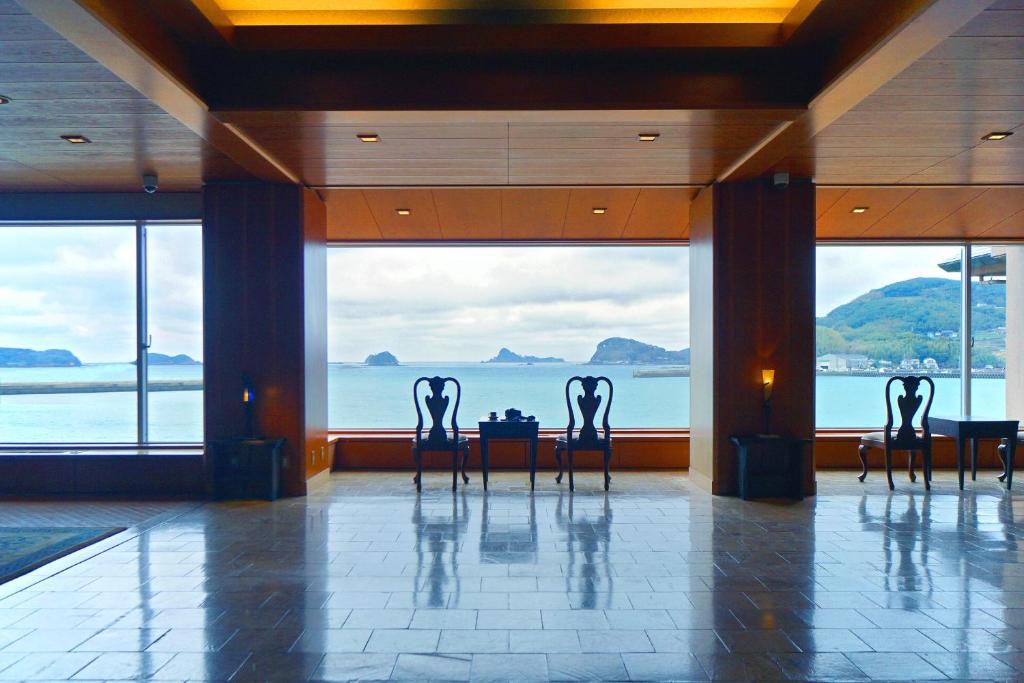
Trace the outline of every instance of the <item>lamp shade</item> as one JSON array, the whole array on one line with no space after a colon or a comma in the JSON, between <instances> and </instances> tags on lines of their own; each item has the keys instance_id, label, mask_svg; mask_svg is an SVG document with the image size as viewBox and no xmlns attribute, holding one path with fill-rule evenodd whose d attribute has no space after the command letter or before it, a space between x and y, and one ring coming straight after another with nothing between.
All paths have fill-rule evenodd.
<instances>
[{"instance_id":1,"label":"lamp shade","mask_svg":"<svg viewBox=\"0 0 1024 683\"><path fill-rule=\"evenodd\" d=\"M770 399L772 393L775 377L775 369L762 369L761 373L765 400Z\"/></svg>"}]
</instances>

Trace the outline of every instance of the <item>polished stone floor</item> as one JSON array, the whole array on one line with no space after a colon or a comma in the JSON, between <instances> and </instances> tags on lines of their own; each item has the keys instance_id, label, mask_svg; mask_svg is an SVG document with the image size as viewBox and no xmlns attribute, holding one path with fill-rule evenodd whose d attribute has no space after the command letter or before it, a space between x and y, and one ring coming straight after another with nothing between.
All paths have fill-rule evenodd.
<instances>
[{"instance_id":1,"label":"polished stone floor","mask_svg":"<svg viewBox=\"0 0 1024 683\"><path fill-rule=\"evenodd\" d=\"M862 486L851 472L819 474L819 496L800 503L750 503L708 496L690 485L684 473L616 473L610 495L599 490L599 474L581 473L573 496L544 476L534 496L528 493L525 474L492 474L490 494L482 495L478 479L453 497L445 474L428 474L420 497L407 474L336 474L310 497L268 503L176 504L158 508L128 531L0 587L0 680L376 680L1024 680L1024 563L1019 516L1024 517L1024 499L1003 492L988 471L967 492L957 492L951 473L937 472L932 493L902 479L890 495L877 472ZM116 502L103 507L104 520L116 515ZM74 516L74 503L60 503L61 514ZM0 515L16 515L11 503L1 503Z\"/></svg>"}]
</instances>

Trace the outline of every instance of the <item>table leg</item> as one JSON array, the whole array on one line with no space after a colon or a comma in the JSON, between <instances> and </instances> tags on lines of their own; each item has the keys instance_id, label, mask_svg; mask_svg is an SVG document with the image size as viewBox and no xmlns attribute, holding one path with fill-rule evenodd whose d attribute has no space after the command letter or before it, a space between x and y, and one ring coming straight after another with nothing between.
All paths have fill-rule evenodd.
<instances>
[{"instance_id":1,"label":"table leg","mask_svg":"<svg viewBox=\"0 0 1024 683\"><path fill-rule=\"evenodd\" d=\"M965 439L958 435L956 438L957 442L957 451L956 455L957 459L958 481L960 490L964 490L964 483L965 465L964 461L965 451Z\"/></svg>"},{"instance_id":2,"label":"table leg","mask_svg":"<svg viewBox=\"0 0 1024 683\"><path fill-rule=\"evenodd\" d=\"M481 438L480 441L481 462L482 470L483 487L486 492L488 486L489 462L489 438Z\"/></svg>"},{"instance_id":3,"label":"table leg","mask_svg":"<svg viewBox=\"0 0 1024 683\"><path fill-rule=\"evenodd\" d=\"M971 475L972 481L976 481L977 473L977 464L978 446L976 437L971 437L970 442Z\"/></svg>"},{"instance_id":4,"label":"table leg","mask_svg":"<svg viewBox=\"0 0 1024 683\"><path fill-rule=\"evenodd\" d=\"M537 447L537 438L530 438L530 479L531 491L534 490L536 471Z\"/></svg>"},{"instance_id":5,"label":"table leg","mask_svg":"<svg viewBox=\"0 0 1024 683\"><path fill-rule=\"evenodd\" d=\"M1006 478L1007 490L1010 490L1012 486L1013 471L1014 467L1015 449L1017 443L1016 434L1012 434L1008 443L1006 459Z\"/></svg>"}]
</instances>

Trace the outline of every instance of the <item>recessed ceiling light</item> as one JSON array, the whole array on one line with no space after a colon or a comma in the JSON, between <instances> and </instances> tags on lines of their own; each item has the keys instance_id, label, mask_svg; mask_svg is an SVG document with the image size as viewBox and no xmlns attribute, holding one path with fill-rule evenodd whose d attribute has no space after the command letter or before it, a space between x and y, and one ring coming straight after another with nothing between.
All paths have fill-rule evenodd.
<instances>
[{"instance_id":1,"label":"recessed ceiling light","mask_svg":"<svg viewBox=\"0 0 1024 683\"><path fill-rule=\"evenodd\" d=\"M1014 134L1012 131L994 131L982 137L982 140L989 141L995 141L1002 140Z\"/></svg>"},{"instance_id":2,"label":"recessed ceiling light","mask_svg":"<svg viewBox=\"0 0 1024 683\"><path fill-rule=\"evenodd\" d=\"M600 215L602 215L606 213L607 209L608 208L602 207L594 207L592 210L593 214Z\"/></svg>"},{"instance_id":3,"label":"recessed ceiling light","mask_svg":"<svg viewBox=\"0 0 1024 683\"><path fill-rule=\"evenodd\" d=\"M380 136L375 133L363 133L361 134L357 134L357 138L363 142L370 143L380 142Z\"/></svg>"},{"instance_id":4,"label":"recessed ceiling light","mask_svg":"<svg viewBox=\"0 0 1024 683\"><path fill-rule=\"evenodd\" d=\"M656 140L660 137L660 133L653 132L649 133L638 133L638 140L642 142L652 142Z\"/></svg>"},{"instance_id":5,"label":"recessed ceiling light","mask_svg":"<svg viewBox=\"0 0 1024 683\"><path fill-rule=\"evenodd\" d=\"M411 215L411 209L405 208L400 208L396 209L396 214L400 216L407 216Z\"/></svg>"},{"instance_id":6,"label":"recessed ceiling light","mask_svg":"<svg viewBox=\"0 0 1024 683\"><path fill-rule=\"evenodd\" d=\"M863 206L860 206L852 208L851 213L856 214L862 214L868 211L869 207Z\"/></svg>"},{"instance_id":7,"label":"recessed ceiling light","mask_svg":"<svg viewBox=\"0 0 1024 683\"><path fill-rule=\"evenodd\" d=\"M85 144L93 142L84 135L76 134L72 134L70 135L62 135L61 138L66 141L73 144Z\"/></svg>"},{"instance_id":8,"label":"recessed ceiling light","mask_svg":"<svg viewBox=\"0 0 1024 683\"><path fill-rule=\"evenodd\" d=\"M11 98L7 96L4 95L0 95L0 105L8 104L11 102Z\"/></svg>"}]
</instances>

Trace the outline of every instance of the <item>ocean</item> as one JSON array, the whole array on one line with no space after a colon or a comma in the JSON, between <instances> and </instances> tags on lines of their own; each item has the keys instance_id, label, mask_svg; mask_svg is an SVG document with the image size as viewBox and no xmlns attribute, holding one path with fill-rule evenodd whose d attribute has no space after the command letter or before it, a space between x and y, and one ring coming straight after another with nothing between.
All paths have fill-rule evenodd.
<instances>
[{"instance_id":1,"label":"ocean","mask_svg":"<svg viewBox=\"0 0 1024 683\"><path fill-rule=\"evenodd\" d=\"M631 366L595 366L567 363L548 364L410 363L395 367L368 367L361 364L332 363L328 366L329 424L332 428L413 428L416 419L412 401L412 384L418 376L449 375L457 377L464 388L459 423L467 428L491 411L500 413L511 407L538 418L542 428L563 428L567 420L563 383L573 375L604 374L613 381L615 392L610 418L611 426L656 428L685 427L689 424L689 377L634 377ZM135 440L135 393L11 395L0 396L0 442L130 442ZM818 375L816 415L818 427L880 428L885 418L882 394L887 377L852 377L837 375ZM150 439L157 442L198 442L202 440L202 391L173 391L150 393ZM96 364L73 368L0 369L0 383L134 380L135 367L130 364ZM1001 378L975 378L973 385L974 414L1001 417L1004 413L1005 380ZM933 414L959 412L959 379L937 378ZM203 375L201 366L152 366L150 379L198 379ZM780 377L775 391L785 391L784 379Z\"/></svg>"}]
</instances>

